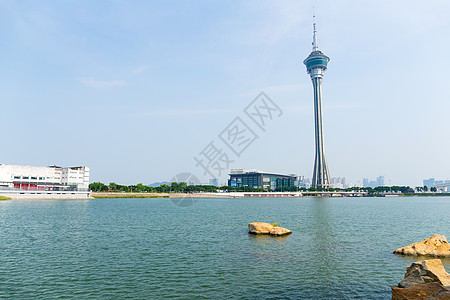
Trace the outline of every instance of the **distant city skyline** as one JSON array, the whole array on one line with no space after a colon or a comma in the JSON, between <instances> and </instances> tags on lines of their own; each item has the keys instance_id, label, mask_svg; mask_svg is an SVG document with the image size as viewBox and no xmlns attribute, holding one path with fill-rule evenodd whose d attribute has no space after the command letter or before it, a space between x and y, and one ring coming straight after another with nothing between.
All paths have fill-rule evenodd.
<instances>
[{"instance_id":1,"label":"distant city skyline","mask_svg":"<svg viewBox=\"0 0 450 300\"><path fill-rule=\"evenodd\" d=\"M363 181L363 187L370 187L374 188L380 186L386 186L384 176L378 176L374 181L367 179L369 178L364 178Z\"/></svg>"},{"instance_id":2,"label":"distant city skyline","mask_svg":"<svg viewBox=\"0 0 450 300\"><path fill-rule=\"evenodd\" d=\"M193 157L214 139L263 91L284 111L281 117L272 119L269 127L255 132L255 141L231 163L229 168L245 168L312 177L314 156L314 125L311 83L302 64L302 58L311 51L311 20L313 1L235 1L194 2L118 1L0 1L0 24L2 67L0 71L0 117L3 123L0 163L23 165L82 165L91 167L91 181L112 182L127 184L169 181L177 174L187 172L194 174L203 182L208 183L210 179L194 164ZM450 1L335 1L314 1L320 32L320 46L332 60L323 87L326 100L323 104L327 161L332 177L347 177L347 183L361 182L361 178L375 178L381 174L390 180L386 184L421 186L424 178L450 178L450 162L447 158L450 140L445 138L449 124L450 99L448 88L450 61L442 58L438 67L429 61L446 56L450 45ZM218 182L225 182L228 173L224 170Z\"/></svg>"}]
</instances>

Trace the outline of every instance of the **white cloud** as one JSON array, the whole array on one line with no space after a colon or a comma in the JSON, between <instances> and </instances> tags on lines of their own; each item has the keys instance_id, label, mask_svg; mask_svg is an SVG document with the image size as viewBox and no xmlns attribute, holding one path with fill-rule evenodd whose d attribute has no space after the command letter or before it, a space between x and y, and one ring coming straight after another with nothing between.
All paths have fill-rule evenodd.
<instances>
[{"instance_id":1,"label":"white cloud","mask_svg":"<svg viewBox=\"0 0 450 300\"><path fill-rule=\"evenodd\" d=\"M169 109L165 110L156 110L138 113L140 114L138 115L145 116L171 117L193 116L210 115L222 114L227 111L226 110L220 109Z\"/></svg>"},{"instance_id":2,"label":"white cloud","mask_svg":"<svg viewBox=\"0 0 450 300\"><path fill-rule=\"evenodd\" d=\"M134 70L134 73L141 73L145 71L147 68L148 70L148 67L144 65L140 66Z\"/></svg>"},{"instance_id":3,"label":"white cloud","mask_svg":"<svg viewBox=\"0 0 450 300\"><path fill-rule=\"evenodd\" d=\"M99 88L104 88L111 87L122 86L126 85L125 81L121 80L111 80L109 81L97 80L91 77L83 77L85 78L80 78L80 80L85 86Z\"/></svg>"},{"instance_id":4,"label":"white cloud","mask_svg":"<svg viewBox=\"0 0 450 300\"><path fill-rule=\"evenodd\" d=\"M126 115L144 117L150 116L161 117L186 117L199 116L218 115L222 115L228 113L233 112L233 110L228 108L185 108L184 107L178 108L164 107L156 108L143 107L140 103L137 107L135 104L128 102L130 103L110 103L106 108L104 105L100 104L92 107L95 109L101 111L106 111L113 113L119 112Z\"/></svg>"}]
</instances>

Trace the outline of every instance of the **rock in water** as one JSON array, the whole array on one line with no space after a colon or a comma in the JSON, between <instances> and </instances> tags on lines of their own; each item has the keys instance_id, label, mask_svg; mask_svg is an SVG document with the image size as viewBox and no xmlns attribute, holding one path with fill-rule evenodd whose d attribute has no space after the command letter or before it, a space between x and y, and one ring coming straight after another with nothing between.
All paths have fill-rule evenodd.
<instances>
[{"instance_id":1,"label":"rock in water","mask_svg":"<svg viewBox=\"0 0 450 300\"><path fill-rule=\"evenodd\" d=\"M406 288L413 285L418 284L424 284L432 282L436 282L441 284L444 286L450 286L450 274L447 273L440 259L433 259L429 260L423 260L415 262L408 267L404 279L397 285L401 288Z\"/></svg>"},{"instance_id":2,"label":"rock in water","mask_svg":"<svg viewBox=\"0 0 450 300\"><path fill-rule=\"evenodd\" d=\"M398 249L394 251L395 254L408 255L425 255L439 257L450 257L450 245L447 241L446 237L442 235L436 234L429 238L424 240Z\"/></svg>"},{"instance_id":3,"label":"rock in water","mask_svg":"<svg viewBox=\"0 0 450 300\"><path fill-rule=\"evenodd\" d=\"M285 228L280 227L276 226L278 227L274 227L270 232L270 235L274 235L279 236L288 235L292 233L292 231Z\"/></svg>"},{"instance_id":4,"label":"rock in water","mask_svg":"<svg viewBox=\"0 0 450 300\"><path fill-rule=\"evenodd\" d=\"M445 270L440 259L433 259L431 260L425 260L414 262L411 266L407 267L407 271L403 280L399 283L398 287L392 287L392 300L439 299L446 299L450 300L450 275Z\"/></svg>"},{"instance_id":5,"label":"rock in water","mask_svg":"<svg viewBox=\"0 0 450 300\"><path fill-rule=\"evenodd\" d=\"M249 233L254 234L266 234L270 235L279 236L288 235L292 233L292 231L288 230L288 229L276 226L274 227L272 224L268 223L258 222L248 223Z\"/></svg>"},{"instance_id":6,"label":"rock in water","mask_svg":"<svg viewBox=\"0 0 450 300\"><path fill-rule=\"evenodd\" d=\"M274 227L272 224L260 222L258 222L248 223L249 233L256 234L270 234L270 232Z\"/></svg>"},{"instance_id":7,"label":"rock in water","mask_svg":"<svg viewBox=\"0 0 450 300\"><path fill-rule=\"evenodd\" d=\"M421 284L414 285L408 288L392 287L392 300L416 300L441 299L450 300L450 290L445 288L441 284L433 282L435 283Z\"/></svg>"}]
</instances>

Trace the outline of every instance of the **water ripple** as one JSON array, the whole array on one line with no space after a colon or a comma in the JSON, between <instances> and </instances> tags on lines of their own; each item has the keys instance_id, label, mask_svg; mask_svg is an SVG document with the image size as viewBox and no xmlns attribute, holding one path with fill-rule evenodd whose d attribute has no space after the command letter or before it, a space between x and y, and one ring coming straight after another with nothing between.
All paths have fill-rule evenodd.
<instances>
[{"instance_id":1,"label":"water ripple","mask_svg":"<svg viewBox=\"0 0 450 300\"><path fill-rule=\"evenodd\" d=\"M166 199L108 199L57 201L0 201L0 298L41 299L55 298L194 299L386 299L390 297L390 286L395 285L402 279L406 266L417 259L393 255L392 250L438 233L450 236L448 216L450 212L450 201L446 198L382 199L378 198L348 199L200 199L191 207L181 208L174 206ZM292 235L282 238L248 235L246 228L249 221L275 222L294 231ZM423 211L433 215L432 219L423 217ZM444 258L445 267L450 266L450 260Z\"/></svg>"}]
</instances>

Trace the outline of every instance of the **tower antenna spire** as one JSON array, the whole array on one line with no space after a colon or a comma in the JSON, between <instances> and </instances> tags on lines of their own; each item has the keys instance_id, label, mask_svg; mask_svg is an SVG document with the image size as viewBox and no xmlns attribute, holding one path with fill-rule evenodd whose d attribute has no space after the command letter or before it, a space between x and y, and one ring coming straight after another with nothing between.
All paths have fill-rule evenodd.
<instances>
[{"instance_id":1,"label":"tower antenna spire","mask_svg":"<svg viewBox=\"0 0 450 300\"><path fill-rule=\"evenodd\" d=\"M318 47L317 36L316 23L315 14L314 5L313 7L313 37L312 50L314 51L318 51Z\"/></svg>"}]
</instances>

